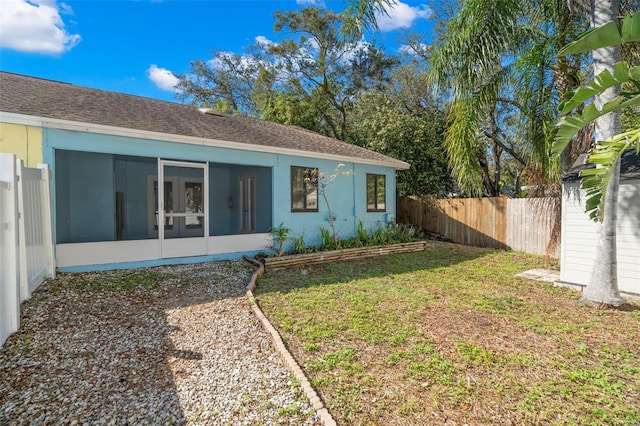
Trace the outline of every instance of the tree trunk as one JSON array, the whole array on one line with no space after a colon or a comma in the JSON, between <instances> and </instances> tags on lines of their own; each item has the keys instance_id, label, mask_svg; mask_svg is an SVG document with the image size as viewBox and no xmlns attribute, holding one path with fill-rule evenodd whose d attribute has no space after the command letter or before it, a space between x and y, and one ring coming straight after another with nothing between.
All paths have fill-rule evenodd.
<instances>
[{"instance_id":1,"label":"tree trunk","mask_svg":"<svg viewBox=\"0 0 640 426\"><path fill-rule=\"evenodd\" d=\"M589 282L583 293L583 300L588 302L616 306L622 305L625 301L620 295L617 282L617 259L616 234L618 199L619 175L619 160L614 167L612 175L605 192L605 212L603 221L598 223L598 233L596 249L596 256ZM618 0L591 0L592 27L600 26L612 21L617 21L620 5ZM596 141L608 141L615 135L621 133L620 112L613 112L596 119ZM606 69L613 71L613 65L621 60L621 54L620 45L598 49L593 52L594 76ZM615 98L619 93L619 88L613 87L593 99L598 110L607 102Z\"/></svg>"}]
</instances>

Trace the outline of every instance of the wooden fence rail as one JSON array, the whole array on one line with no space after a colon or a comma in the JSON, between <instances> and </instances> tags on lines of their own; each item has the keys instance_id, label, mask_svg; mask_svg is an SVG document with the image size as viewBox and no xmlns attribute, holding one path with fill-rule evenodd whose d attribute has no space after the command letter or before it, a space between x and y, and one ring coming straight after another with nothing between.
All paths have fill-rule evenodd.
<instances>
[{"instance_id":1,"label":"wooden fence rail","mask_svg":"<svg viewBox=\"0 0 640 426\"><path fill-rule=\"evenodd\" d=\"M456 199L436 199L429 197L399 197L397 204L397 215L399 223L413 224L427 232L437 234L453 242L473 246L509 249L541 255L559 256L559 220L560 198L539 198L511 199L504 197Z\"/></svg>"}]
</instances>

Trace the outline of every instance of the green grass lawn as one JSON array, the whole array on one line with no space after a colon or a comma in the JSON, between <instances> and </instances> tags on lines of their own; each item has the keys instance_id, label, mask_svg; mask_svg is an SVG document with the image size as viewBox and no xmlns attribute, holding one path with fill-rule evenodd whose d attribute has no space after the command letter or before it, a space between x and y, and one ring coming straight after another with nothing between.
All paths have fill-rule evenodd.
<instances>
[{"instance_id":1,"label":"green grass lawn","mask_svg":"<svg viewBox=\"0 0 640 426\"><path fill-rule=\"evenodd\" d=\"M340 425L466 424L470 425L525 424L627 425L640 424L640 304L628 304L623 310L598 310L578 303L579 293L547 283L514 277L518 273L534 268L554 267L555 261L525 254L474 248L430 241L423 252L268 272L259 281L255 293L257 301L277 329Z\"/></svg>"}]
</instances>

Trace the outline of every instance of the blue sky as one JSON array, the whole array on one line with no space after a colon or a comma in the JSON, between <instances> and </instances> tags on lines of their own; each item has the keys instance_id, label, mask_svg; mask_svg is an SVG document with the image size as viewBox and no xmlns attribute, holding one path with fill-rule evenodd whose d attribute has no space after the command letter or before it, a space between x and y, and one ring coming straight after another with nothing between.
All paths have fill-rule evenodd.
<instances>
[{"instance_id":1,"label":"blue sky","mask_svg":"<svg viewBox=\"0 0 640 426\"><path fill-rule=\"evenodd\" d=\"M190 61L198 59L208 60L212 58L212 50L242 53L244 47L254 44L257 38L278 41L280 37L273 32L273 12L277 10L296 10L309 5L319 5L337 12L344 8L344 1L294 0L269 1L233 0L139 0L135 1L115 0L82 0L78 1L32 0L0 0L0 70L66 82L78 85L160 99L175 101L172 85L176 82L174 73L188 73ZM380 32L374 36L389 53L397 53L402 47L402 34L409 30L428 34L432 26L431 11L425 2L405 0L396 4L387 17L382 15L379 20Z\"/></svg>"}]
</instances>

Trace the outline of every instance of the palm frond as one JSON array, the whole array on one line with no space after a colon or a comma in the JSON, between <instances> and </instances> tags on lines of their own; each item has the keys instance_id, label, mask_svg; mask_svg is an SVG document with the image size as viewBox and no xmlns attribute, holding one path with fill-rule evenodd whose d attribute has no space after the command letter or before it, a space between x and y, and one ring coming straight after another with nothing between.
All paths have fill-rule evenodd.
<instances>
[{"instance_id":1,"label":"palm frond","mask_svg":"<svg viewBox=\"0 0 640 426\"><path fill-rule=\"evenodd\" d=\"M444 144L454 177L462 190L473 195L482 195L482 170L477 157L478 150L482 149L478 141L478 106L472 99L454 101L451 106L449 115L451 122L445 134Z\"/></svg>"},{"instance_id":2,"label":"palm frond","mask_svg":"<svg viewBox=\"0 0 640 426\"><path fill-rule=\"evenodd\" d=\"M346 8L340 15L343 19L342 31L344 36L349 40L356 40L362 35L364 31L378 30L378 26L376 16L378 14L383 14L388 15L388 10L397 3L393 0L350 0Z\"/></svg>"}]
</instances>

